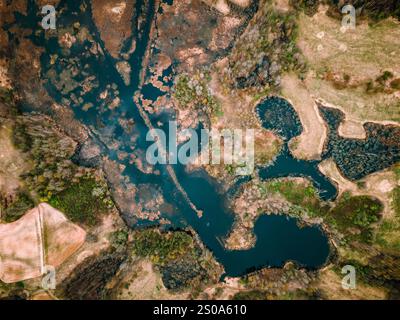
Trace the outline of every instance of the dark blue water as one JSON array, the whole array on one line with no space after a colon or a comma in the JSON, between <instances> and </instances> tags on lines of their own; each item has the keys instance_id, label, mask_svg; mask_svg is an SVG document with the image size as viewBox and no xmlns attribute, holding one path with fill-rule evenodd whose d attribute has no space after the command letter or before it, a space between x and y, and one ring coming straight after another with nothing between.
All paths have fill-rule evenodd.
<instances>
[{"instance_id":1,"label":"dark blue water","mask_svg":"<svg viewBox=\"0 0 400 320\"><path fill-rule=\"evenodd\" d=\"M257 240L254 248L244 251L227 251L222 243L231 230L235 218L229 207L227 194L222 194L220 185L203 171L188 173L183 165L175 165L174 169L179 181L196 207L204 212L203 218L198 218L171 180L164 165L155 166L162 174L145 174L127 161L122 161L117 158L116 151L108 148L108 141L116 141L120 142L119 151L138 154L144 152L151 143L145 140L148 129L140 115L132 99L134 93L141 90L140 77L141 64L148 44L150 26L155 14L154 1L150 1L151 5L146 13L146 23L141 37L137 39L137 49L129 61L132 67L131 84L126 87L115 69L115 61L107 54L103 57L87 56L87 46L73 47L73 54L90 66L90 71L95 75L100 85L89 94L84 96L85 102L92 102L95 106L86 113L78 106L73 108L76 118L86 125L100 144L104 155L126 166L124 173L133 184L149 184L162 191L165 201L173 205L175 209L173 214L163 213L171 222L174 227L191 226L198 234L205 245L212 251L216 258L224 267L228 276L242 275L252 269L267 266L282 266L286 261L293 260L308 268L316 268L324 264L329 254L328 238L318 227L298 227L295 219L284 216L262 216L257 221L254 230ZM333 198L337 191L316 169L317 163L294 160L286 149L284 148L274 165L261 170L262 178L269 178L293 175L309 177L325 199ZM57 23L68 26L77 20L89 29L97 42L104 46L91 19L90 3L86 1L88 9L85 13L79 12L80 2L63 0L59 6L65 8ZM32 40L45 49L42 59L43 78L49 68L55 68L58 73L66 66L60 64L52 67L48 64L51 54L57 53L61 55L58 43L53 39L47 40L41 35L33 35ZM119 96L122 102L120 107L114 110L101 109L96 97L112 82L118 86ZM33 29L37 28L34 3L29 1L30 8L29 17L20 17L17 21ZM157 123L161 122L164 128L175 114L165 113L149 115L153 125L157 128ZM134 132L126 132L119 123L119 119L134 119ZM46 87L49 93L56 101L61 102L62 94L49 82ZM145 97L155 100L160 93L149 86L143 86ZM296 121L288 126L294 132L301 131ZM136 9L141 8L142 1L138 1ZM133 135L137 138L134 144L130 141ZM138 226L144 221L136 221Z\"/></svg>"},{"instance_id":2,"label":"dark blue water","mask_svg":"<svg viewBox=\"0 0 400 320\"><path fill-rule=\"evenodd\" d=\"M269 97L260 103L256 109L257 114L265 128L273 131L281 137L284 142L283 147L273 163L260 169L259 174L262 179L266 179L288 177L307 177L318 191L322 200L331 200L337 197L337 189L333 183L319 171L318 166L321 161L307 161L294 158L289 149L288 143L293 138L300 135L303 129L299 118L293 107L284 99L277 97Z\"/></svg>"}]
</instances>

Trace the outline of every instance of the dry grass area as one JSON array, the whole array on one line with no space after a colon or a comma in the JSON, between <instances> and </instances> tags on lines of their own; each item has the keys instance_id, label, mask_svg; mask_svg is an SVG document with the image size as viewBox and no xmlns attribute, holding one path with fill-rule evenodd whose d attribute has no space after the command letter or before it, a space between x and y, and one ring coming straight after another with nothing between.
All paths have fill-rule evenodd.
<instances>
[{"instance_id":1,"label":"dry grass area","mask_svg":"<svg viewBox=\"0 0 400 320\"><path fill-rule=\"evenodd\" d=\"M111 212L103 216L100 223L95 227L90 229L89 234L95 241L87 239L75 254L69 258L66 262L59 267L57 271L57 278L60 282L67 278L78 265L84 262L85 259L99 254L111 247L110 236L114 231L123 229L125 225L117 210L113 209Z\"/></svg>"},{"instance_id":2,"label":"dry grass area","mask_svg":"<svg viewBox=\"0 0 400 320\"><path fill-rule=\"evenodd\" d=\"M7 120L0 120L0 195L3 195L9 197L15 196L18 189L21 185L19 177L30 166L24 158L19 150L14 147L12 140L12 125L11 121ZM0 216L1 219L1 213Z\"/></svg>"},{"instance_id":3,"label":"dry grass area","mask_svg":"<svg viewBox=\"0 0 400 320\"><path fill-rule=\"evenodd\" d=\"M286 74L282 79L282 94L292 105L296 111L301 121L303 128L302 134L293 141L291 151L297 158L310 160L320 158L327 134L327 130L325 124L318 111L318 108L313 97L305 85L293 74Z\"/></svg>"},{"instance_id":4,"label":"dry grass area","mask_svg":"<svg viewBox=\"0 0 400 320\"><path fill-rule=\"evenodd\" d=\"M325 15L326 7L321 7L318 13L311 17L301 14L299 18L299 35L298 44L307 60L310 70L304 81L306 86L312 95L323 99L331 104L341 106L346 113L348 119L356 122L389 120L400 121L400 92L395 90L380 92L368 93L366 89L368 81L375 81L385 71L390 71L396 79L400 77L400 23L392 19L384 20L372 26L364 22L358 25L355 30L348 30L342 33L340 21L329 17ZM340 81L346 84L342 87L338 88L335 82Z\"/></svg>"},{"instance_id":5,"label":"dry grass area","mask_svg":"<svg viewBox=\"0 0 400 320\"><path fill-rule=\"evenodd\" d=\"M45 265L50 265L54 267L58 267L81 247L85 240L86 234L84 230L68 221L66 217L59 211L44 203L27 212L21 219L13 223L7 224L0 224L0 280L6 283L12 283L38 277L43 275Z\"/></svg>"},{"instance_id":6,"label":"dry grass area","mask_svg":"<svg viewBox=\"0 0 400 320\"><path fill-rule=\"evenodd\" d=\"M322 294L326 299L333 300L381 300L386 298L386 291L382 288L368 287L360 283L356 283L356 288L348 290L347 289L343 289L341 285L342 277L337 274L329 268L322 270L319 274L319 281L317 285Z\"/></svg>"},{"instance_id":7,"label":"dry grass area","mask_svg":"<svg viewBox=\"0 0 400 320\"><path fill-rule=\"evenodd\" d=\"M188 292L183 292L178 294L174 294L167 290L163 284L160 274L154 270L153 265L150 261L144 259L139 261L132 267L131 272L127 273L121 284L120 288L117 291L116 298L124 300L169 300L173 299L182 300L188 298Z\"/></svg>"}]
</instances>

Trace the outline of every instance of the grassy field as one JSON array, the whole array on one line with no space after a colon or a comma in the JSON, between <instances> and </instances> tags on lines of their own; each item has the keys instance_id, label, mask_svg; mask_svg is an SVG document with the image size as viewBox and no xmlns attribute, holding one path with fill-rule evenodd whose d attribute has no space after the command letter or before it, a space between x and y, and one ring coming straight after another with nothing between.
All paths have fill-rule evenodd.
<instances>
[{"instance_id":1,"label":"grassy field","mask_svg":"<svg viewBox=\"0 0 400 320\"><path fill-rule=\"evenodd\" d=\"M299 18L299 33L298 44L307 60L309 71L305 81L307 87L314 96L322 98L332 104L341 106L350 117L358 121L369 120L387 120L400 121L400 100L396 94L397 90L392 90L389 84L382 90L367 90L372 85L379 86L379 79L386 70L393 74L394 80L400 77L400 53L399 49L400 29L400 23L392 19L387 19L371 25L364 22L357 25L355 30L349 30L343 34L340 28L340 21L327 16L321 11L312 17L301 14Z\"/></svg>"}]
</instances>

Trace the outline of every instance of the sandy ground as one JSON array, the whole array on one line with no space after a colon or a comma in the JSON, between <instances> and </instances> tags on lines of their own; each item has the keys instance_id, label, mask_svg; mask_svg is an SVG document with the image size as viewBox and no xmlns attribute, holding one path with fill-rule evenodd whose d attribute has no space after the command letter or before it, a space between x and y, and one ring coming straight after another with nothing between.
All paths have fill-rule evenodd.
<instances>
[{"instance_id":1,"label":"sandy ground","mask_svg":"<svg viewBox=\"0 0 400 320\"><path fill-rule=\"evenodd\" d=\"M291 7L290 8L289 0L274 0L273 3L274 8L278 10L279 11L285 12L289 11Z\"/></svg>"},{"instance_id":2,"label":"sandy ground","mask_svg":"<svg viewBox=\"0 0 400 320\"><path fill-rule=\"evenodd\" d=\"M287 74L282 77L282 95L292 104L300 119L303 127L303 131L301 135L295 138L295 143L291 145L296 145L291 150L295 157L308 160L315 159L319 159L323 149L324 144L327 134L327 130L323 120L320 115L315 100L304 84L300 81L296 75L292 74Z\"/></svg>"},{"instance_id":3,"label":"sandy ground","mask_svg":"<svg viewBox=\"0 0 400 320\"><path fill-rule=\"evenodd\" d=\"M210 287L204 290L205 293L211 298L219 300L230 300L235 294L240 292L246 290L242 284L240 282L240 278L229 278L229 277L224 280L224 282L220 282L218 285ZM217 293L217 290L221 291L219 292L221 293Z\"/></svg>"},{"instance_id":4,"label":"sandy ground","mask_svg":"<svg viewBox=\"0 0 400 320\"><path fill-rule=\"evenodd\" d=\"M13 223L0 225L0 278L3 282L10 283L16 282L41 276L44 272L44 266L49 265L54 267L58 267L80 247L85 240L86 234L84 230L68 221L64 215L59 211L44 203L29 211L20 219Z\"/></svg>"},{"instance_id":5,"label":"sandy ground","mask_svg":"<svg viewBox=\"0 0 400 320\"><path fill-rule=\"evenodd\" d=\"M114 58L118 58L120 51L125 40L129 38L132 32L130 27L131 23L131 19L134 11L134 5L135 1L129 0L92 0L92 9L94 21L100 33L101 37L104 42L105 46L109 52Z\"/></svg>"},{"instance_id":6,"label":"sandy ground","mask_svg":"<svg viewBox=\"0 0 400 320\"><path fill-rule=\"evenodd\" d=\"M242 7L245 8L249 6L251 1L249 0L215 0L217 1L209 0L202 0L203 2L217 10L222 14L226 15L230 13L230 8L228 2L230 2L234 4Z\"/></svg>"}]
</instances>

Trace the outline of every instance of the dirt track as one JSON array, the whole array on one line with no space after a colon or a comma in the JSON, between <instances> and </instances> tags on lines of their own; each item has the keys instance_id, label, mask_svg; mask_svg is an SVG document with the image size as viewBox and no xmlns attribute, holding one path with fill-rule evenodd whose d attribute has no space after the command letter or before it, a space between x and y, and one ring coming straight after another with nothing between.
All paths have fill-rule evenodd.
<instances>
[{"instance_id":1,"label":"dirt track","mask_svg":"<svg viewBox=\"0 0 400 320\"><path fill-rule=\"evenodd\" d=\"M86 234L84 230L68 221L66 217L59 211L44 203L29 211L20 219L14 223L6 224L0 224L0 280L6 283L12 283L34 278L41 276L44 272L46 265L57 267L62 264L65 260L78 250L85 240Z\"/></svg>"}]
</instances>

